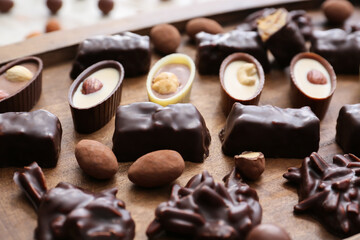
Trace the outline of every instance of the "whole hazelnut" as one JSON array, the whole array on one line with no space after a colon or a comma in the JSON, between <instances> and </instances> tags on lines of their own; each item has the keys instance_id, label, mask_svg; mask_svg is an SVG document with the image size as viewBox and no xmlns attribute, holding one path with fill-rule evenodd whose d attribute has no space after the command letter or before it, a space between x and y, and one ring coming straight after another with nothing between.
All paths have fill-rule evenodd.
<instances>
[{"instance_id":1,"label":"whole hazelnut","mask_svg":"<svg viewBox=\"0 0 360 240\"><path fill-rule=\"evenodd\" d=\"M337 24L341 24L345 22L345 20L349 18L352 14L354 10L353 6L349 1L345 0L326 0L322 5L321 7L326 17L330 23Z\"/></svg>"},{"instance_id":2,"label":"whole hazelnut","mask_svg":"<svg viewBox=\"0 0 360 240\"><path fill-rule=\"evenodd\" d=\"M5 13L9 12L12 8L14 6L14 2L11 0L0 0L0 12Z\"/></svg>"},{"instance_id":3,"label":"whole hazelnut","mask_svg":"<svg viewBox=\"0 0 360 240\"><path fill-rule=\"evenodd\" d=\"M98 5L99 9L101 10L104 15L106 15L113 9L114 5L114 1L112 0L99 0Z\"/></svg>"},{"instance_id":4,"label":"whole hazelnut","mask_svg":"<svg viewBox=\"0 0 360 240\"><path fill-rule=\"evenodd\" d=\"M239 155L234 155L235 165L239 172L241 176L247 178L251 180L257 180L261 175L264 171L265 167L265 159L263 153L259 152L249 152L247 151L242 153Z\"/></svg>"},{"instance_id":5,"label":"whole hazelnut","mask_svg":"<svg viewBox=\"0 0 360 240\"><path fill-rule=\"evenodd\" d=\"M59 22L57 21L59 20L54 19L50 19L49 21L48 19L48 23L47 21L45 32L48 32L46 33L50 32L57 31L61 29L61 26Z\"/></svg>"},{"instance_id":6,"label":"whole hazelnut","mask_svg":"<svg viewBox=\"0 0 360 240\"><path fill-rule=\"evenodd\" d=\"M52 14L56 14L58 11L62 6L62 0L47 0L46 4L47 4L48 9L50 10Z\"/></svg>"},{"instance_id":7,"label":"whole hazelnut","mask_svg":"<svg viewBox=\"0 0 360 240\"><path fill-rule=\"evenodd\" d=\"M154 48L161 53L166 54L174 53L177 49L180 44L181 40L181 36L178 30L173 26L169 24L161 24L156 26L155 26L151 29L150 36L151 40L154 44Z\"/></svg>"},{"instance_id":8,"label":"whole hazelnut","mask_svg":"<svg viewBox=\"0 0 360 240\"><path fill-rule=\"evenodd\" d=\"M246 238L246 240L291 240L291 239L287 232L282 228L276 225L272 224L260 224L253 228L249 233Z\"/></svg>"},{"instance_id":9,"label":"whole hazelnut","mask_svg":"<svg viewBox=\"0 0 360 240\"><path fill-rule=\"evenodd\" d=\"M32 38L38 36L42 35L42 33L38 31L36 31L29 33L26 37L26 39Z\"/></svg>"},{"instance_id":10,"label":"whole hazelnut","mask_svg":"<svg viewBox=\"0 0 360 240\"><path fill-rule=\"evenodd\" d=\"M188 36L192 39L195 39L195 35L200 32L203 31L208 33L213 34L223 33L224 31L223 27L217 22L211 19L205 18L197 18L190 20L186 25L186 32Z\"/></svg>"}]
</instances>

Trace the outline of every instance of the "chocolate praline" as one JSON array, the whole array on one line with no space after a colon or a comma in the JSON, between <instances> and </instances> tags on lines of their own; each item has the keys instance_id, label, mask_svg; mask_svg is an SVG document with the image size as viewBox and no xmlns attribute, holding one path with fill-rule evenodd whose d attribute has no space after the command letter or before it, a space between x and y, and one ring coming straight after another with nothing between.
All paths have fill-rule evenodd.
<instances>
[{"instance_id":1,"label":"chocolate praline","mask_svg":"<svg viewBox=\"0 0 360 240\"><path fill-rule=\"evenodd\" d=\"M222 95L221 99L221 103L224 114L227 116L235 102L239 102L246 105L257 105L259 101L265 80L265 77L263 69L260 63L252 56L248 54L244 53L235 53L228 56L222 63L220 67L219 76L222 89L221 94ZM229 65L236 61L242 61L253 64L256 68L256 73L258 77L258 81L256 81L256 89L253 95L249 98L244 99L240 97L235 96L229 92L225 85L225 73ZM233 81L238 81L238 79L234 79Z\"/></svg>"},{"instance_id":2,"label":"chocolate praline","mask_svg":"<svg viewBox=\"0 0 360 240\"><path fill-rule=\"evenodd\" d=\"M291 89L290 94L290 98L293 105L295 107L309 106L319 119L322 119L325 115L330 103L333 94L336 88L336 75L332 67L329 62L322 57L314 53L301 53L297 55L292 59L290 67ZM319 64L312 63L310 69L300 70L301 74L306 74L306 79L299 79L302 77L296 75L294 70L296 65L299 61L304 59L308 59L313 60ZM326 89L329 91L326 95L324 92ZM320 97L316 97L315 94L319 94ZM306 85L309 90L304 89ZM315 92L315 90L319 90L320 92ZM324 91L324 86L326 88ZM324 82L320 81L324 80ZM310 94L309 89L311 92Z\"/></svg>"},{"instance_id":3,"label":"chocolate praline","mask_svg":"<svg viewBox=\"0 0 360 240\"><path fill-rule=\"evenodd\" d=\"M51 12L52 14L56 14L62 6L62 0L47 0L46 5L47 3L47 6Z\"/></svg>"},{"instance_id":4,"label":"chocolate praline","mask_svg":"<svg viewBox=\"0 0 360 240\"><path fill-rule=\"evenodd\" d=\"M12 8L14 6L14 2L11 0L0 0L0 12L5 13L9 12Z\"/></svg>"},{"instance_id":5,"label":"chocolate praline","mask_svg":"<svg viewBox=\"0 0 360 240\"><path fill-rule=\"evenodd\" d=\"M247 236L246 240L291 240L291 239L285 230L278 226L273 224L261 224L253 228Z\"/></svg>"},{"instance_id":6,"label":"chocolate praline","mask_svg":"<svg viewBox=\"0 0 360 240\"><path fill-rule=\"evenodd\" d=\"M80 133L90 133L95 131L99 129L105 125L114 115L116 111L116 108L119 104L121 99L122 83L124 76L124 70L122 66L119 62L110 60L106 60L97 63L91 66L81 73L76 79L71 86L69 91L68 98L69 103L73 119L75 130ZM74 103L74 97L76 92L82 83L86 80L93 74L101 70L106 68L110 68L115 69L118 73L118 77L116 85L111 89L107 95L103 96L101 100L96 100L96 98L92 104L87 105L88 103L86 102L80 106ZM90 86L90 90L95 86ZM91 90L89 93L94 94ZM84 95L87 94L83 92ZM101 78L100 81L101 84Z\"/></svg>"}]
</instances>

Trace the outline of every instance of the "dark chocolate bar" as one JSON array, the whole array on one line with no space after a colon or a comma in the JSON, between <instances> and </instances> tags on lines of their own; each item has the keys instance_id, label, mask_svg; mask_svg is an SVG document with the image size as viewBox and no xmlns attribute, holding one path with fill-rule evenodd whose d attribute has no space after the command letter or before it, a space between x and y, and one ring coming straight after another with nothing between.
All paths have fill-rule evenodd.
<instances>
[{"instance_id":1,"label":"dark chocolate bar","mask_svg":"<svg viewBox=\"0 0 360 240\"><path fill-rule=\"evenodd\" d=\"M155 150L168 149L177 151L181 154L185 161L202 162L209 154L209 146L211 138L203 117L193 104L176 104L163 107L155 103L149 102L140 102L118 107L115 122L115 129L113 137L113 150L119 162L130 161L134 161L141 156Z\"/></svg>"},{"instance_id":2,"label":"dark chocolate bar","mask_svg":"<svg viewBox=\"0 0 360 240\"><path fill-rule=\"evenodd\" d=\"M318 30L313 32L310 51L317 53L323 57L332 65L334 69L337 74L359 74L360 54L360 30L349 34L345 31L341 29L330 29L332 30L322 31Z\"/></svg>"},{"instance_id":3,"label":"dark chocolate bar","mask_svg":"<svg viewBox=\"0 0 360 240\"><path fill-rule=\"evenodd\" d=\"M337 119L336 132L336 141L343 150L344 152L348 153L352 153L359 156L360 154L360 104L355 104L351 105L345 105L340 109L339 114Z\"/></svg>"},{"instance_id":4,"label":"dark chocolate bar","mask_svg":"<svg viewBox=\"0 0 360 240\"><path fill-rule=\"evenodd\" d=\"M120 62L124 68L126 77L131 77L147 73L149 71L151 58L149 36L142 36L129 32L124 33L112 36L97 36L84 40L79 46L77 55L70 74L70 78L74 79L83 71L90 66L103 60L114 60Z\"/></svg>"},{"instance_id":5,"label":"dark chocolate bar","mask_svg":"<svg viewBox=\"0 0 360 240\"><path fill-rule=\"evenodd\" d=\"M43 110L39 110L32 112L11 112L0 114L0 167L16 166L21 167L28 165L35 161L41 166L46 168L55 167L60 153L61 147L62 129L61 124L58 118L50 112Z\"/></svg>"},{"instance_id":6,"label":"dark chocolate bar","mask_svg":"<svg viewBox=\"0 0 360 240\"><path fill-rule=\"evenodd\" d=\"M310 157L305 158L300 168L293 167L288 169L288 172L283 175L287 180L297 185L298 189L299 203L294 206L294 213L309 213L326 227L328 231L333 233L342 238L356 234L360 232L359 204L360 200L360 180L359 176L360 168L360 159L351 154L342 155L338 154L333 157L333 164L329 163L316 153L312 153Z\"/></svg>"},{"instance_id":7,"label":"dark chocolate bar","mask_svg":"<svg viewBox=\"0 0 360 240\"><path fill-rule=\"evenodd\" d=\"M237 155L245 151L249 151L262 152L267 157L277 157L300 158L307 157L312 151L317 151L319 147L320 131L320 121L310 109L309 107L305 107L298 109L290 109L292 108L283 109L269 105L263 106L257 106L243 105L239 103L235 103L231 111L228 116L225 127L220 134L220 138L222 141L222 149L225 154L231 156Z\"/></svg>"},{"instance_id":8,"label":"dark chocolate bar","mask_svg":"<svg viewBox=\"0 0 360 240\"><path fill-rule=\"evenodd\" d=\"M250 54L260 62L265 72L270 71L269 63L266 50L257 32L251 31L234 30L223 34L210 34L203 32L198 33L196 37L198 44L197 49L196 64L200 74L219 74L220 65L225 58L229 55L236 52L242 52Z\"/></svg>"},{"instance_id":9,"label":"dark chocolate bar","mask_svg":"<svg viewBox=\"0 0 360 240\"><path fill-rule=\"evenodd\" d=\"M172 190L170 201L161 203L157 208L155 212L155 218L146 231L147 235L151 240L163 231L186 237L186 239L206 239L229 240L233 239L244 240L251 229L261 223L262 213L262 209L258 201L259 199L255 190L251 188L246 184L241 182L240 176L236 172L235 168L224 180L225 184L215 182L212 176L206 171L191 178L185 187L175 185Z\"/></svg>"},{"instance_id":10,"label":"dark chocolate bar","mask_svg":"<svg viewBox=\"0 0 360 240\"><path fill-rule=\"evenodd\" d=\"M14 173L14 180L33 204L38 213L38 225L35 231L35 239L40 240L92 240L96 239L109 240L130 240L134 239L135 231L135 224L130 214L125 208L125 203L116 198L117 190L116 188L105 190L99 193L93 193L82 189L68 183L60 182L55 188L48 190L46 186L44 175L40 167L35 162L23 171Z\"/></svg>"}]
</instances>

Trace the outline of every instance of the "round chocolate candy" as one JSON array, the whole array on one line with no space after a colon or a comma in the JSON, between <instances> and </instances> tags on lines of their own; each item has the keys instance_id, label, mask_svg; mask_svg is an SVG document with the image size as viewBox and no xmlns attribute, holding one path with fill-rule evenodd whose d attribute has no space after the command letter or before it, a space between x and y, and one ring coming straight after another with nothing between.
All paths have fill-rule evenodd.
<instances>
[{"instance_id":1,"label":"round chocolate candy","mask_svg":"<svg viewBox=\"0 0 360 240\"><path fill-rule=\"evenodd\" d=\"M0 12L5 13L9 12L12 8L14 6L14 2L11 0L0 0Z\"/></svg>"},{"instance_id":2,"label":"round chocolate candy","mask_svg":"<svg viewBox=\"0 0 360 240\"><path fill-rule=\"evenodd\" d=\"M56 14L62 6L62 0L47 0L46 4L47 4L48 9L50 10L52 14Z\"/></svg>"},{"instance_id":3,"label":"round chocolate candy","mask_svg":"<svg viewBox=\"0 0 360 240\"><path fill-rule=\"evenodd\" d=\"M251 230L249 234L247 235L246 240L291 240L291 239L285 230L278 226L273 224L260 224Z\"/></svg>"},{"instance_id":4,"label":"round chocolate candy","mask_svg":"<svg viewBox=\"0 0 360 240\"><path fill-rule=\"evenodd\" d=\"M114 5L114 1L112 0L99 0L98 5L99 9L101 10L104 15L106 15L113 9Z\"/></svg>"}]
</instances>

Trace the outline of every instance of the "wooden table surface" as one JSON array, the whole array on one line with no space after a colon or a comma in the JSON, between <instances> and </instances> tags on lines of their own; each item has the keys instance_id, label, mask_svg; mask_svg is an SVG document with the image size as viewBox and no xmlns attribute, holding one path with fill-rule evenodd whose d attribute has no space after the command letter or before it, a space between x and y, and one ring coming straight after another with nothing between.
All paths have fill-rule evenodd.
<instances>
[{"instance_id":1,"label":"wooden table surface","mask_svg":"<svg viewBox=\"0 0 360 240\"><path fill-rule=\"evenodd\" d=\"M33 110L40 109L48 110L58 116L62 124L63 132L62 149L57 167L52 169L43 169L49 189L62 180L96 192L105 189L115 187L119 189L117 197L125 201L126 207L131 213L136 225L136 239L146 239L145 230L154 217L154 211L158 204L169 199L171 185L155 189L143 189L135 186L127 179L127 170L132 163L120 163L118 173L109 181L99 181L86 176L79 167L74 156L74 150L76 143L83 139L95 139L112 148L112 136L114 129L114 118L104 127L93 134L83 135L75 132L67 99L68 90L72 82L69 77L72 61L68 60L46 67L43 72L43 92L40 100ZM298 201L296 190L293 186L288 185L282 175L287 171L288 167L300 166L302 159L267 158L265 171L260 180L247 183L257 190L263 210L263 223L275 223L285 228L289 233L293 240L308 239L339 239L329 233L316 221L308 215L293 215L293 207ZM197 74L192 90L190 102L194 104L202 114L210 131L212 139L210 147L210 156L202 163L196 163L186 162L186 168L183 175L175 182L184 186L192 176L206 169L219 182L234 166L233 158L222 155L218 134L223 127L226 118L221 111L220 98L220 84L217 76L202 76ZM12 180L13 174L16 168L2 168L0 172L0 239L22 240L33 239L37 216L31 205ZM342 152L335 142L335 125L339 110L344 104L350 104L359 102L359 76L351 75L338 75L337 88L332 99L329 109L321 124L321 136L319 153L330 162L333 155ZM266 76L265 84L260 101L260 105L270 104L280 107L292 107L289 100L290 84L286 70L274 69ZM147 100L145 85L146 76L124 79L121 105ZM188 43L188 38L183 35L183 40L178 52L185 53L195 60L196 47ZM320 13L313 12L314 20L322 23L323 17ZM152 65L161 57L157 54L153 54ZM231 30L238 23L234 22L226 30Z\"/></svg>"}]
</instances>

